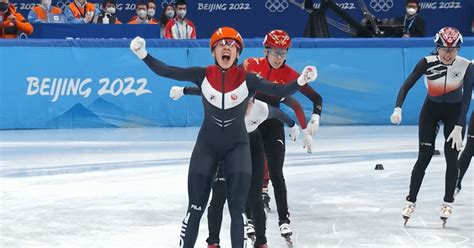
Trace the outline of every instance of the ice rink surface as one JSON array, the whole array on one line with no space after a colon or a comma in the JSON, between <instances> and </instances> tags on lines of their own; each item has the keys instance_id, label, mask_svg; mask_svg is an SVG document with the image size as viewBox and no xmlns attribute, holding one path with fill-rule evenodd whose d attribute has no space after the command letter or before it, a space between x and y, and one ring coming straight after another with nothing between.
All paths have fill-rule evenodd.
<instances>
[{"instance_id":1,"label":"ice rink surface","mask_svg":"<svg viewBox=\"0 0 474 248\"><path fill-rule=\"evenodd\" d=\"M97 129L0 131L0 247L177 247L182 219L186 213L187 199L186 180L189 159L198 128L147 128L143 129ZM322 126L314 141L314 153L305 153L300 142L295 143L288 140L285 171L295 247L474 247L474 234L473 167L466 173L461 193L455 201L453 216L448 220L447 228L442 229L439 214L444 192L445 156L435 156L427 170L418 199L416 211L407 228L403 227L401 212L408 189L411 170L417 156L417 126ZM287 247L284 241L279 235L274 197L272 192L271 211L268 215L267 230L269 248ZM221 237L223 248L230 248L229 231L230 218L226 209ZM206 247L207 223L205 212L196 247ZM439 134L436 145L443 155L443 138ZM382 163L385 169L381 171L373 169L377 163Z\"/></svg>"}]
</instances>

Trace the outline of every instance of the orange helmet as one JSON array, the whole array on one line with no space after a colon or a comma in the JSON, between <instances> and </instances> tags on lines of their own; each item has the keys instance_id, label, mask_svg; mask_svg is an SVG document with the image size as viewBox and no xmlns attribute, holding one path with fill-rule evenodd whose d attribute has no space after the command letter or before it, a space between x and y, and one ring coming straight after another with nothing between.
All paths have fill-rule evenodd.
<instances>
[{"instance_id":1,"label":"orange helmet","mask_svg":"<svg viewBox=\"0 0 474 248\"><path fill-rule=\"evenodd\" d=\"M235 28L227 27L221 27L216 30L212 35L210 39L210 46L212 51L217 44L217 42L223 39L230 39L234 40L238 43L239 53L239 54L242 52L243 48L243 39L239 32L234 29Z\"/></svg>"},{"instance_id":2,"label":"orange helmet","mask_svg":"<svg viewBox=\"0 0 474 248\"><path fill-rule=\"evenodd\" d=\"M263 44L266 47L276 48L283 49L288 49L291 45L291 39L288 34L288 33L282 30L274 30L266 34Z\"/></svg>"}]
</instances>

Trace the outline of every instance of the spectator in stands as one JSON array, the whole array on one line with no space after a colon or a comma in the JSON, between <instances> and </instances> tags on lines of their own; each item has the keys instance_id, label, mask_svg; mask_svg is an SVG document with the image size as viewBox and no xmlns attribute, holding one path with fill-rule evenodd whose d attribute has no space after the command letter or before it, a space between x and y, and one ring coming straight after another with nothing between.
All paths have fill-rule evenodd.
<instances>
[{"instance_id":1,"label":"spectator in stands","mask_svg":"<svg viewBox=\"0 0 474 248\"><path fill-rule=\"evenodd\" d=\"M148 19L148 6L147 1L142 0L138 0L138 1L136 4L136 12L137 16L133 17L129 23L127 24L158 24L157 22Z\"/></svg>"},{"instance_id":2,"label":"spectator in stands","mask_svg":"<svg viewBox=\"0 0 474 248\"><path fill-rule=\"evenodd\" d=\"M65 15L68 23L82 24L85 23L92 23L94 16L99 14L100 10L96 9L94 4L92 3L87 2L87 0L75 0L69 4L66 8L65 11Z\"/></svg>"},{"instance_id":3,"label":"spectator in stands","mask_svg":"<svg viewBox=\"0 0 474 248\"><path fill-rule=\"evenodd\" d=\"M149 0L147 6L148 7L147 14L149 20L153 20L154 22L158 23L158 19L157 21L154 17L156 13L156 5L155 0Z\"/></svg>"},{"instance_id":4,"label":"spectator in stands","mask_svg":"<svg viewBox=\"0 0 474 248\"><path fill-rule=\"evenodd\" d=\"M176 13L175 18L171 19L166 25L165 30L165 39L196 39L196 29L194 24L188 19L186 19L186 4L185 0L177 0L176 5Z\"/></svg>"},{"instance_id":5,"label":"spectator in stands","mask_svg":"<svg viewBox=\"0 0 474 248\"><path fill-rule=\"evenodd\" d=\"M22 16L19 12L16 12L16 8L13 5L9 4L8 0L0 0L0 38L16 38L22 33L29 35L33 33L33 26L29 23L27 19Z\"/></svg>"},{"instance_id":6,"label":"spectator in stands","mask_svg":"<svg viewBox=\"0 0 474 248\"><path fill-rule=\"evenodd\" d=\"M116 13L116 9L117 4L116 4L115 0L103 0L101 7L100 13L94 17L93 22L93 23L106 24L121 24L120 20L117 18Z\"/></svg>"},{"instance_id":7,"label":"spectator in stands","mask_svg":"<svg viewBox=\"0 0 474 248\"><path fill-rule=\"evenodd\" d=\"M395 19L397 23L403 24L403 33L398 35L404 38L413 37L421 37L425 36L425 23L423 19L419 16L420 6L417 0L406 0L405 8L407 13L401 17Z\"/></svg>"},{"instance_id":8,"label":"spectator in stands","mask_svg":"<svg viewBox=\"0 0 474 248\"><path fill-rule=\"evenodd\" d=\"M29 22L34 23L58 23L63 22L64 17L63 17L61 9L55 6L51 6L52 2L52 0L41 0L39 5L37 5L30 10L28 14L28 18Z\"/></svg>"},{"instance_id":9,"label":"spectator in stands","mask_svg":"<svg viewBox=\"0 0 474 248\"><path fill-rule=\"evenodd\" d=\"M148 0L147 7L147 12L148 20L152 20L157 23L159 23L159 21L154 18L154 16L156 13L156 5L155 0ZM130 20L129 22L135 21L138 17L139 16L133 16Z\"/></svg>"},{"instance_id":10,"label":"spectator in stands","mask_svg":"<svg viewBox=\"0 0 474 248\"><path fill-rule=\"evenodd\" d=\"M160 17L159 21L160 27L161 25L160 32L160 37L163 38L165 37L165 29L166 25L169 21L169 20L174 18L175 16L175 11L174 4L170 3L168 4L166 4Z\"/></svg>"}]
</instances>

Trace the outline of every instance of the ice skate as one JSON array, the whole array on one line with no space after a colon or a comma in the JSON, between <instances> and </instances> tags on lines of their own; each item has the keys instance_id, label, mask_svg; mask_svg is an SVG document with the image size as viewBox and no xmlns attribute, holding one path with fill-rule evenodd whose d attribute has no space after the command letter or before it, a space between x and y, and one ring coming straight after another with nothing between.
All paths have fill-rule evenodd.
<instances>
[{"instance_id":1,"label":"ice skate","mask_svg":"<svg viewBox=\"0 0 474 248\"><path fill-rule=\"evenodd\" d=\"M268 245L266 244L263 244L259 245L255 245L254 248L268 248Z\"/></svg>"},{"instance_id":2,"label":"ice skate","mask_svg":"<svg viewBox=\"0 0 474 248\"><path fill-rule=\"evenodd\" d=\"M447 220L450 217L452 213L453 208L452 203L444 202L442 205L440 213L440 219L443 221L442 226L444 228L445 228Z\"/></svg>"},{"instance_id":3,"label":"ice skate","mask_svg":"<svg viewBox=\"0 0 474 248\"><path fill-rule=\"evenodd\" d=\"M264 209L268 212L270 212L271 211L269 203L271 198L270 197L268 193L267 192L263 192L262 194L262 198L264 206Z\"/></svg>"},{"instance_id":4,"label":"ice skate","mask_svg":"<svg viewBox=\"0 0 474 248\"><path fill-rule=\"evenodd\" d=\"M403 208L402 215L405 221L404 224L405 227L409 219L412 215L415 210L416 204L412 202L407 201L407 203L405 207Z\"/></svg>"},{"instance_id":5,"label":"ice skate","mask_svg":"<svg viewBox=\"0 0 474 248\"><path fill-rule=\"evenodd\" d=\"M254 244L256 239L256 234L254 225L250 222L252 221L250 219L249 222L246 228L246 234L249 239L250 239L252 244Z\"/></svg>"},{"instance_id":6,"label":"ice skate","mask_svg":"<svg viewBox=\"0 0 474 248\"><path fill-rule=\"evenodd\" d=\"M289 224L287 223L282 223L280 226L280 231L281 235L285 240L287 243L288 247L293 247L293 244L291 239L292 231Z\"/></svg>"},{"instance_id":7,"label":"ice skate","mask_svg":"<svg viewBox=\"0 0 474 248\"><path fill-rule=\"evenodd\" d=\"M208 248L220 248L220 245L218 244L208 244Z\"/></svg>"}]
</instances>

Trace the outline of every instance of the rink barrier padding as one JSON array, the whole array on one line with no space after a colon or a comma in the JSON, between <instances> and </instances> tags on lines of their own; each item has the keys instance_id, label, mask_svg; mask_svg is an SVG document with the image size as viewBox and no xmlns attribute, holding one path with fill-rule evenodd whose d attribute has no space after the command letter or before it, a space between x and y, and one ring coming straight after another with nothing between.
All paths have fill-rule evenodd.
<instances>
[{"instance_id":1,"label":"rink barrier padding","mask_svg":"<svg viewBox=\"0 0 474 248\"><path fill-rule=\"evenodd\" d=\"M189 96L173 102L168 96L170 87L174 85L186 86L191 84L158 77L129 50L129 39L110 40L106 39L80 40L0 40L0 53L2 57L0 69L0 129L135 127L152 126L199 126L202 121L202 109L200 97ZM406 39L294 39L286 62L299 72L307 65L315 65L318 69L319 77L312 85L322 96L324 100L321 124L326 125L381 125L388 124L399 88L420 58L429 54L434 49L431 38ZM154 40L147 40L147 52L169 64L184 67L214 64L210 52L208 40L182 41ZM403 108L403 124L417 124L419 111L427 92L421 78L409 93ZM240 62L245 58L263 56L262 39L245 39L245 47ZM474 56L474 38L466 37L460 55L472 60ZM302 104L308 118L312 111L312 103L300 93L295 93L296 97ZM283 106L283 110L293 116L291 111Z\"/></svg>"}]
</instances>

